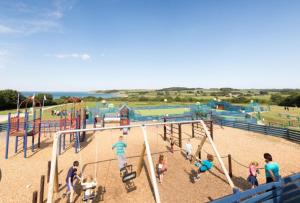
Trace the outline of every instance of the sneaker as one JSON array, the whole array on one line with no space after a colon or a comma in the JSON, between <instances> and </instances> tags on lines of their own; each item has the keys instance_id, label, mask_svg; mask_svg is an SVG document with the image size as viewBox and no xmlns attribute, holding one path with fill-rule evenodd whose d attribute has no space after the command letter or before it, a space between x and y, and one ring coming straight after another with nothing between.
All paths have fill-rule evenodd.
<instances>
[{"instance_id":1,"label":"sneaker","mask_svg":"<svg viewBox=\"0 0 300 203\"><path fill-rule=\"evenodd\" d=\"M194 182L196 182L200 180L200 178L194 177Z\"/></svg>"}]
</instances>

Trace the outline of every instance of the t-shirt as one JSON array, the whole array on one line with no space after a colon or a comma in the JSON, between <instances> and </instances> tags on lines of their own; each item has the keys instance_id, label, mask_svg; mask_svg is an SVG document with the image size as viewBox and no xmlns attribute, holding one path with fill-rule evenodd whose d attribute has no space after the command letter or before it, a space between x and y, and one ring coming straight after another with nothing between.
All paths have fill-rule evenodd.
<instances>
[{"instance_id":1,"label":"t-shirt","mask_svg":"<svg viewBox=\"0 0 300 203\"><path fill-rule=\"evenodd\" d=\"M270 177L271 177L270 172L268 171L272 171L275 177L279 177L279 166L277 162L273 162L265 164L265 173L267 178Z\"/></svg>"},{"instance_id":2,"label":"t-shirt","mask_svg":"<svg viewBox=\"0 0 300 203\"><path fill-rule=\"evenodd\" d=\"M256 166L252 165L249 167L249 175L256 176L257 171Z\"/></svg>"},{"instance_id":3,"label":"t-shirt","mask_svg":"<svg viewBox=\"0 0 300 203\"><path fill-rule=\"evenodd\" d=\"M200 171L204 172L211 169L213 167L213 163L207 160L203 160L201 163Z\"/></svg>"},{"instance_id":4,"label":"t-shirt","mask_svg":"<svg viewBox=\"0 0 300 203\"><path fill-rule=\"evenodd\" d=\"M121 141L119 141L113 145L113 148L116 148L116 151L117 155L124 155L125 153L124 148L127 147L127 144Z\"/></svg>"},{"instance_id":5,"label":"t-shirt","mask_svg":"<svg viewBox=\"0 0 300 203\"><path fill-rule=\"evenodd\" d=\"M71 178L71 183L72 183L76 174L76 168L75 170L72 166L68 171L66 179L67 184L68 183L68 179Z\"/></svg>"},{"instance_id":6,"label":"t-shirt","mask_svg":"<svg viewBox=\"0 0 300 203\"><path fill-rule=\"evenodd\" d=\"M93 192L92 186L93 187L97 185L96 182L84 182L86 183L81 183L81 184L84 190L85 189L87 190L85 190L84 194L87 196L91 195ZM85 188L90 188L88 189Z\"/></svg>"},{"instance_id":7,"label":"t-shirt","mask_svg":"<svg viewBox=\"0 0 300 203\"><path fill-rule=\"evenodd\" d=\"M185 147L186 153L187 151L190 155L192 152L192 144L190 143L186 143Z\"/></svg>"}]
</instances>

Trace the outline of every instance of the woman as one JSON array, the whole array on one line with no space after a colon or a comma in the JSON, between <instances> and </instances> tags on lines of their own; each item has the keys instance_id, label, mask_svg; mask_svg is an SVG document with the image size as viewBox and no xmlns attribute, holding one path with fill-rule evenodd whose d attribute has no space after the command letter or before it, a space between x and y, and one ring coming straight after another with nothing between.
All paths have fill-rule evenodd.
<instances>
[{"instance_id":1,"label":"woman","mask_svg":"<svg viewBox=\"0 0 300 203\"><path fill-rule=\"evenodd\" d=\"M264 155L265 163L266 161L265 167L266 183L274 182L279 180L280 175L279 174L279 165L278 163L273 161L272 159L272 155L268 153L265 153Z\"/></svg>"}]
</instances>

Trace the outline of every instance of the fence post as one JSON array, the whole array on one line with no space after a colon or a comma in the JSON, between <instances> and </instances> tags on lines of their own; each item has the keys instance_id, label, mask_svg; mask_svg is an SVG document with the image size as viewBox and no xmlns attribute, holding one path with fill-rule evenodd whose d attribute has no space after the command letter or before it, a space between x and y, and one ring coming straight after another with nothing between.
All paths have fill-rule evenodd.
<instances>
[{"instance_id":1,"label":"fence post","mask_svg":"<svg viewBox=\"0 0 300 203\"><path fill-rule=\"evenodd\" d=\"M194 132L194 123L192 123L192 138L194 138L195 137Z\"/></svg>"},{"instance_id":2,"label":"fence post","mask_svg":"<svg viewBox=\"0 0 300 203\"><path fill-rule=\"evenodd\" d=\"M47 174L47 183L49 183L50 176L51 162L52 161L48 161Z\"/></svg>"},{"instance_id":3,"label":"fence post","mask_svg":"<svg viewBox=\"0 0 300 203\"><path fill-rule=\"evenodd\" d=\"M287 127L286 134L287 138L289 138L289 129Z\"/></svg>"},{"instance_id":4,"label":"fence post","mask_svg":"<svg viewBox=\"0 0 300 203\"><path fill-rule=\"evenodd\" d=\"M164 125L164 140L165 142L167 138L166 134L167 134L166 130L167 132L166 127L166 125ZM164 118L163 121L166 122L166 118Z\"/></svg>"},{"instance_id":5,"label":"fence post","mask_svg":"<svg viewBox=\"0 0 300 203\"><path fill-rule=\"evenodd\" d=\"M44 188L45 176L43 175L41 176L40 185L40 190L39 203L43 203L44 197Z\"/></svg>"},{"instance_id":6,"label":"fence post","mask_svg":"<svg viewBox=\"0 0 300 203\"><path fill-rule=\"evenodd\" d=\"M182 133L181 124L178 124L178 128L179 140L179 147L182 148Z\"/></svg>"},{"instance_id":7,"label":"fence post","mask_svg":"<svg viewBox=\"0 0 300 203\"><path fill-rule=\"evenodd\" d=\"M38 197L38 193L39 192L35 191L33 193L32 199L32 203L37 203Z\"/></svg>"},{"instance_id":8,"label":"fence post","mask_svg":"<svg viewBox=\"0 0 300 203\"><path fill-rule=\"evenodd\" d=\"M267 126L265 124L264 129L264 133L267 134L268 134L267 131Z\"/></svg>"},{"instance_id":9,"label":"fence post","mask_svg":"<svg viewBox=\"0 0 300 203\"><path fill-rule=\"evenodd\" d=\"M233 176L232 171L232 161L231 154L228 154L228 165L229 171L229 175L232 179Z\"/></svg>"},{"instance_id":10,"label":"fence post","mask_svg":"<svg viewBox=\"0 0 300 203\"><path fill-rule=\"evenodd\" d=\"M211 119L210 124L210 130L212 141L214 139L213 134L213 123Z\"/></svg>"}]
</instances>

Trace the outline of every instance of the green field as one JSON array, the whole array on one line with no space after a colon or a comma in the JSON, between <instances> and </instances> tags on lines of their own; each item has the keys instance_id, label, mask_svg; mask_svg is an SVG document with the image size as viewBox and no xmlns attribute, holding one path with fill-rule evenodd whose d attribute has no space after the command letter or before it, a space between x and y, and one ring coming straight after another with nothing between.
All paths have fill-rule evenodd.
<instances>
[{"instance_id":1,"label":"green field","mask_svg":"<svg viewBox=\"0 0 300 203\"><path fill-rule=\"evenodd\" d=\"M158 109L142 110L138 110L134 111L137 112L137 113L142 115L143 116L159 116L176 114L183 114L189 111L191 109L187 108L175 108L173 109Z\"/></svg>"}]
</instances>

